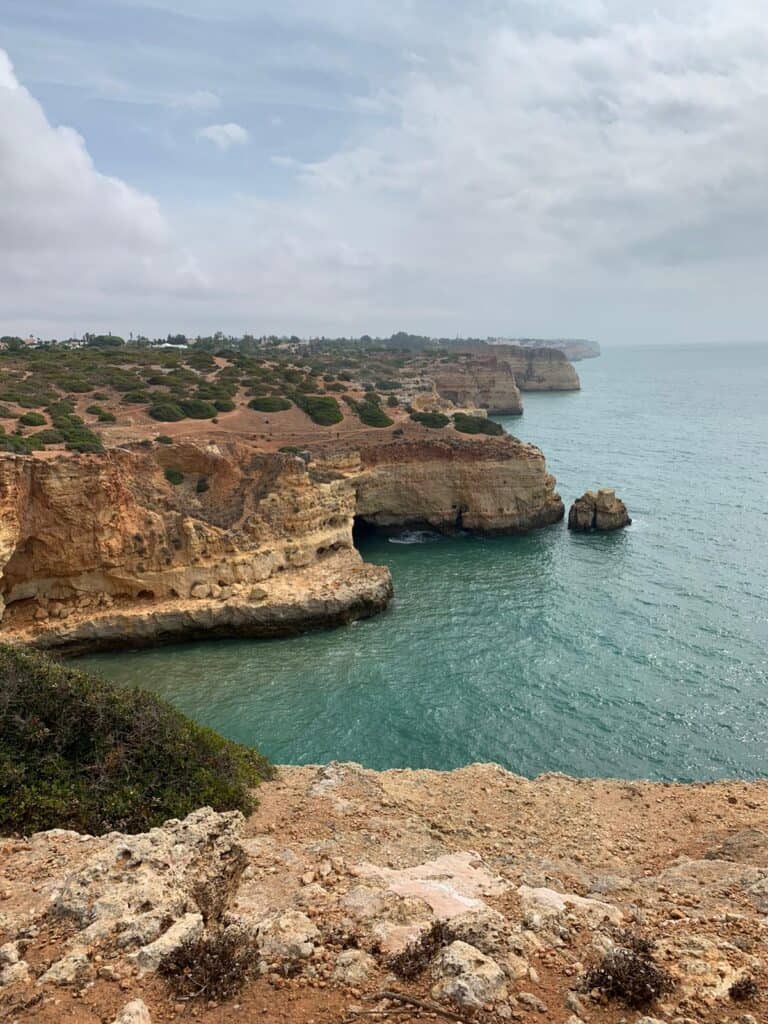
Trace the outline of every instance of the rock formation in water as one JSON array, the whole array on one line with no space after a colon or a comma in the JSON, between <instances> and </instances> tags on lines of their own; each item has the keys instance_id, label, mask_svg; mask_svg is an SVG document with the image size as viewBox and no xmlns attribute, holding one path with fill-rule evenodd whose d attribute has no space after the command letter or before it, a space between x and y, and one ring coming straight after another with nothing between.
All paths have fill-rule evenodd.
<instances>
[{"instance_id":1,"label":"rock formation in water","mask_svg":"<svg viewBox=\"0 0 768 1024\"><path fill-rule=\"evenodd\" d=\"M569 511L568 520L568 528L575 531L586 532L593 530L604 531L611 531L630 525L632 521L628 514L625 504L617 497L613 489L601 489L596 492L592 491L587 492L573 503Z\"/></svg>"},{"instance_id":2,"label":"rock formation in water","mask_svg":"<svg viewBox=\"0 0 768 1024\"><path fill-rule=\"evenodd\" d=\"M414 1000L437 1003L440 1019L609 1024L624 1021L754 1024L767 1020L765 917L768 907L768 836L764 833L768 786L765 781L678 785L543 776L531 782L493 765L474 765L451 772L396 770L378 773L352 764L281 768L278 779L259 788L260 806L251 817L202 809L141 835L84 836L60 829L21 839L0 839L0 1019L38 1024L116 1021L178 1020L233 1021L343 1021L382 1011L385 1020ZM207 950L244 949L243 990L222 1002L200 983L196 958L187 959L190 975L168 969L187 941ZM232 970L232 957L212 957L211 988Z\"/></svg>"},{"instance_id":3,"label":"rock formation in water","mask_svg":"<svg viewBox=\"0 0 768 1024\"><path fill-rule=\"evenodd\" d=\"M442 531L471 530L489 534L522 532L559 521L563 517L564 507L540 450L511 437L489 438L479 444L470 444L447 435L436 440L374 445L361 450L363 470L358 482L357 513L366 521L378 526L426 525Z\"/></svg>"},{"instance_id":4,"label":"rock formation in water","mask_svg":"<svg viewBox=\"0 0 768 1024\"><path fill-rule=\"evenodd\" d=\"M112 449L103 454L43 458L7 455L0 458L0 608L5 608L0 637L73 650L138 645L187 637L242 635L275 636L349 621L383 610L393 593L389 570L364 563L352 542L354 516L379 524L427 523L439 529L463 528L493 532L525 530L561 519L563 507L540 450L509 437L480 440L450 436L435 442L390 439L358 450L320 450L308 463L294 454L258 452L242 439L215 445L197 442Z\"/></svg>"}]
</instances>

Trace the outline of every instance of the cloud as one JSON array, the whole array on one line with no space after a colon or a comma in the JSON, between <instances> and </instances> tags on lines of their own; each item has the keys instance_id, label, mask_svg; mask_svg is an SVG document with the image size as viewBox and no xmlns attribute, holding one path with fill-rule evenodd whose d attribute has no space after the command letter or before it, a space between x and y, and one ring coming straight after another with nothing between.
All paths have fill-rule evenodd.
<instances>
[{"instance_id":1,"label":"cloud","mask_svg":"<svg viewBox=\"0 0 768 1024\"><path fill-rule=\"evenodd\" d=\"M193 92L175 97L169 105L176 108L202 112L214 110L220 106L221 101L219 96L212 92L204 90L198 90Z\"/></svg>"},{"instance_id":2,"label":"cloud","mask_svg":"<svg viewBox=\"0 0 768 1024\"><path fill-rule=\"evenodd\" d=\"M155 200L117 179L97 172L81 138L72 128L51 126L37 101L18 82L7 54L0 50L0 305L15 324L61 324L75 317L82 326L84 318L110 310L115 315L136 304L137 296L146 296L149 302L160 293L180 293L202 282L189 257L174 247L167 222Z\"/></svg>"},{"instance_id":3,"label":"cloud","mask_svg":"<svg viewBox=\"0 0 768 1024\"><path fill-rule=\"evenodd\" d=\"M227 152L232 146L247 144L250 138L248 131L240 125L235 123L227 123L223 124L212 124L202 129L198 132L199 137L209 140L221 150Z\"/></svg>"}]
</instances>

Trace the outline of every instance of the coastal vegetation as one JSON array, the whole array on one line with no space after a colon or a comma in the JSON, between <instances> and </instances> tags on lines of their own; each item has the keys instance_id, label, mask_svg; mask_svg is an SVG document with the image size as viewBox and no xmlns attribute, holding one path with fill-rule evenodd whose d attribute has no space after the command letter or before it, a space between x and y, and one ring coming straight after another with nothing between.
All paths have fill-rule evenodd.
<instances>
[{"instance_id":1,"label":"coastal vegetation","mask_svg":"<svg viewBox=\"0 0 768 1024\"><path fill-rule=\"evenodd\" d=\"M25 834L51 828L75 829L95 835L117 829L139 832L207 804L217 810L238 809L247 814L254 806L253 787L273 773L270 764L255 750L233 743L192 722L158 697L137 689L120 689L40 655L2 645L0 649L0 834Z\"/></svg>"},{"instance_id":2,"label":"coastal vegetation","mask_svg":"<svg viewBox=\"0 0 768 1024\"><path fill-rule=\"evenodd\" d=\"M498 436L504 434L504 429L500 424L486 417L474 416L463 413L455 413L452 418L455 429L461 433L472 434L482 434L494 436Z\"/></svg>"}]
</instances>

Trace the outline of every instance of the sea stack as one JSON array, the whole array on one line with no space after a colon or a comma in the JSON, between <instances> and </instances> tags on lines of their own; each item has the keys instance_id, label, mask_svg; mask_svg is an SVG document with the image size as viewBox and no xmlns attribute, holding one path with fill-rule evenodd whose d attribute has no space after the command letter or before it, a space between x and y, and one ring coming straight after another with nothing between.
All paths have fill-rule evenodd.
<instances>
[{"instance_id":1,"label":"sea stack","mask_svg":"<svg viewBox=\"0 0 768 1024\"><path fill-rule=\"evenodd\" d=\"M611 531L630 525L632 521L623 502L617 498L613 489L601 488L597 492L588 491L573 503L569 511L568 528L575 531L586 532L593 530L604 531Z\"/></svg>"}]
</instances>

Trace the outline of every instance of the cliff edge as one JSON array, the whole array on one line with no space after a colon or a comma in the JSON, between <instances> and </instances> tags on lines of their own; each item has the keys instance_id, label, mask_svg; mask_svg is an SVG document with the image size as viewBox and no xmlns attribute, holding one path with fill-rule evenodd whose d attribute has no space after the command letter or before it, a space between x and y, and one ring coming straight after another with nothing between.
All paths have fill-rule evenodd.
<instances>
[{"instance_id":1,"label":"cliff edge","mask_svg":"<svg viewBox=\"0 0 768 1024\"><path fill-rule=\"evenodd\" d=\"M451 436L438 440L413 436L351 447L341 442L318 443L315 452L260 452L243 439L212 444L193 440L110 449L103 454L42 457L4 455L0 460L0 611L4 611L0 635L6 640L76 651L211 636L276 636L347 622L384 610L393 593L388 569L364 563L352 542L355 516L377 525L425 523L438 529L515 533L562 519L564 509L540 450L508 437L481 440Z\"/></svg>"}]
</instances>

